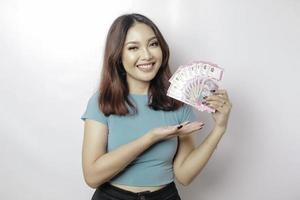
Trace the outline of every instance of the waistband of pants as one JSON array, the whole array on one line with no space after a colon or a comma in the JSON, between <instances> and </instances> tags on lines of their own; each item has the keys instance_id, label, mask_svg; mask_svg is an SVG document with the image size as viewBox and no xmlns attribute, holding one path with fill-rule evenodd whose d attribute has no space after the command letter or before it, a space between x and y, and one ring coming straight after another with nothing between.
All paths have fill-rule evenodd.
<instances>
[{"instance_id":1,"label":"waistband of pants","mask_svg":"<svg viewBox=\"0 0 300 200\"><path fill-rule=\"evenodd\" d=\"M110 184L111 183L107 182L98 187L98 189L102 190L102 191L111 195L120 197L121 196L128 197L132 197L132 199L135 199L141 196L144 196L150 198L157 199L155 198L159 199L159 197L162 199L178 193L175 183L174 184L174 181L167 184L167 185L160 189L152 192L151 191L135 192L129 191L115 186Z\"/></svg>"}]
</instances>

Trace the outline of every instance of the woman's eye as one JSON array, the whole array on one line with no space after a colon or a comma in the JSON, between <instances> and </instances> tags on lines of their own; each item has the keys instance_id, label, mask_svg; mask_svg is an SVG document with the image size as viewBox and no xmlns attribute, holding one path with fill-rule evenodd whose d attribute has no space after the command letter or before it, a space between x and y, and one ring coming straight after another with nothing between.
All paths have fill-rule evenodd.
<instances>
[{"instance_id":1,"label":"woman's eye","mask_svg":"<svg viewBox=\"0 0 300 200\"><path fill-rule=\"evenodd\" d=\"M137 49L137 47L129 47L128 50L133 50Z\"/></svg>"},{"instance_id":2,"label":"woman's eye","mask_svg":"<svg viewBox=\"0 0 300 200\"><path fill-rule=\"evenodd\" d=\"M151 42L151 46L158 46L158 42L153 42L152 44Z\"/></svg>"}]
</instances>

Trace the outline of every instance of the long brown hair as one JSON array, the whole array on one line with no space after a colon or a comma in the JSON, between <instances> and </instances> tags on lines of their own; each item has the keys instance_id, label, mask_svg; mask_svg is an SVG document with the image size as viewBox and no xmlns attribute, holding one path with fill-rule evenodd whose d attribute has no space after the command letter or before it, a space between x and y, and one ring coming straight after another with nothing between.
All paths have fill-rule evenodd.
<instances>
[{"instance_id":1,"label":"long brown hair","mask_svg":"<svg viewBox=\"0 0 300 200\"><path fill-rule=\"evenodd\" d=\"M99 87L99 92L98 105L102 112L107 116L111 114L121 115L125 115L130 113L126 104L127 103L136 114L137 110L128 97L129 93L126 77L126 72L122 63L122 52L127 32L136 22L144 23L150 27L154 32L157 38L162 51L162 64L155 77L150 82L148 94L148 105L151 109L156 110L173 111L181 107L183 103L166 95L168 87L170 86L169 80L172 75L169 66L169 48L161 33L155 24L148 18L140 14L132 13L134 14L127 14L119 16L112 24L108 32L106 40L100 86Z\"/></svg>"}]
</instances>

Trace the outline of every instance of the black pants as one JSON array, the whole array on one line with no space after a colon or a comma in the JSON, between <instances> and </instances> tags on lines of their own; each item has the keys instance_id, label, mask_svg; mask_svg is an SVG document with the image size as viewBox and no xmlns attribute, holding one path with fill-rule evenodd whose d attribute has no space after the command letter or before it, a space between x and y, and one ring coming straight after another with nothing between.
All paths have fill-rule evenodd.
<instances>
[{"instance_id":1,"label":"black pants","mask_svg":"<svg viewBox=\"0 0 300 200\"><path fill-rule=\"evenodd\" d=\"M172 182L160 189L152 192L148 191L138 192L137 193L122 189L112 185L108 182L106 182L98 187L93 195L92 200L181 200L178 191L174 182Z\"/></svg>"}]
</instances>

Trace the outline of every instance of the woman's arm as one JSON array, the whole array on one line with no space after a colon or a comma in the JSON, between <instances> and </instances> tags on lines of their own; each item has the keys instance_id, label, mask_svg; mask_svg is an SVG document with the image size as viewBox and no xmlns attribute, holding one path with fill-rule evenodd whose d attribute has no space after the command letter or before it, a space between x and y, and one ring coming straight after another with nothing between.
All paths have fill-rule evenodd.
<instances>
[{"instance_id":1,"label":"woman's arm","mask_svg":"<svg viewBox=\"0 0 300 200\"><path fill-rule=\"evenodd\" d=\"M89 124L86 124L85 133L85 137L83 149L83 166L85 179L87 184L91 187L96 188L112 178L125 168L128 165L139 155L156 142L156 141L152 135L147 133L135 140L127 144L123 145L116 149L108 153L104 152L105 148L104 134L103 130L100 125L96 126L97 122L89 122ZM104 142L98 142L98 141L102 140ZM97 159L93 159L97 155ZM94 143L96 139L97 143ZM101 151L102 153L98 153Z\"/></svg>"},{"instance_id":2,"label":"woman's arm","mask_svg":"<svg viewBox=\"0 0 300 200\"><path fill-rule=\"evenodd\" d=\"M193 179L197 176L206 164L217 146L221 138L225 132L227 127L229 117L232 106L230 101L226 90L219 90L213 91L213 95L208 96L204 99L206 100L205 104L212 108L217 110L211 114L215 122L215 126L211 132L206 138L202 144L192 151L183 162L180 168L178 173L180 176L182 181L187 185L191 183Z\"/></svg>"},{"instance_id":3,"label":"woman's arm","mask_svg":"<svg viewBox=\"0 0 300 200\"><path fill-rule=\"evenodd\" d=\"M201 171L204 167L210 158L217 146L221 138L225 132L226 128L215 126L213 130L211 132L202 143L189 154L182 164L179 170L178 174L182 175L181 178L184 183L185 186L190 184L193 180Z\"/></svg>"}]
</instances>

